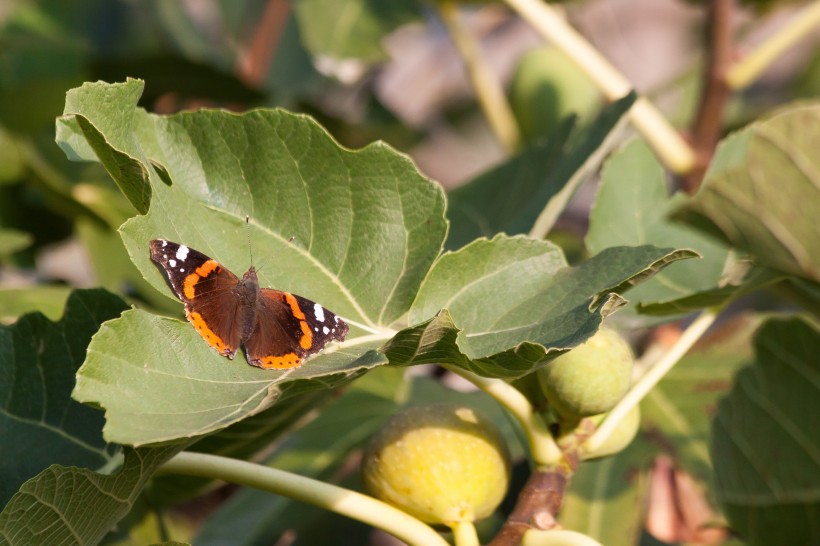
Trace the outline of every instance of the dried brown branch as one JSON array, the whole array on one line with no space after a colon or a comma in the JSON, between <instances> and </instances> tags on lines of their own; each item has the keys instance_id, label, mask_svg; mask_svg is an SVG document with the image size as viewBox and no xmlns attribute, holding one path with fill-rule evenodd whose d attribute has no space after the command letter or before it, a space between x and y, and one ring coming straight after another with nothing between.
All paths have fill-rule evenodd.
<instances>
[{"instance_id":1,"label":"dried brown branch","mask_svg":"<svg viewBox=\"0 0 820 546\"><path fill-rule=\"evenodd\" d=\"M565 460L565 464L549 469L536 469L520 492L515 507L494 539L487 546L518 546L525 532L530 529L548 530L557 527L557 516L570 479L578 464L577 456L573 456L571 460Z\"/></svg>"}]
</instances>

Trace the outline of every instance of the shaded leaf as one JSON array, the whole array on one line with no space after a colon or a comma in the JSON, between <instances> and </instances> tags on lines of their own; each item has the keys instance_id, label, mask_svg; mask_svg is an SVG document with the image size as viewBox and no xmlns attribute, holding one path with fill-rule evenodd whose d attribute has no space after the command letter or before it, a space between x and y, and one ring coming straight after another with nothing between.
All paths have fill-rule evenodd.
<instances>
[{"instance_id":1,"label":"shaded leaf","mask_svg":"<svg viewBox=\"0 0 820 546\"><path fill-rule=\"evenodd\" d=\"M445 253L435 264L420 290L409 316L411 324L437 312L434 318L400 332L384 349L393 364L444 363L464 367L484 376L514 378L529 374L551 358L583 342L595 332L603 319L623 302L618 294L643 281L676 260L692 257L692 252L656 248L651 246L610 248L575 268L568 268L559 249L550 243L522 237L499 236L491 240L478 240L458 251Z\"/></svg>"},{"instance_id":2,"label":"shaded leaf","mask_svg":"<svg viewBox=\"0 0 820 546\"><path fill-rule=\"evenodd\" d=\"M766 120L756 122L725 139L719 147L699 192L676 212L675 217L709 233L754 256L760 264L788 273L816 281L820 280L820 225L817 221L817 204L820 200L820 158L816 152L819 147L817 125L820 121L820 105L812 103L788 108Z\"/></svg>"},{"instance_id":3,"label":"shaded leaf","mask_svg":"<svg viewBox=\"0 0 820 546\"><path fill-rule=\"evenodd\" d=\"M58 544L83 546L98 543L131 508L137 496L156 469L180 450L182 446L168 446L159 448L132 450L126 449L122 468L110 475L103 475L84 469L53 465L25 483L0 514L0 543L5 545Z\"/></svg>"},{"instance_id":4,"label":"shaded leaf","mask_svg":"<svg viewBox=\"0 0 820 546\"><path fill-rule=\"evenodd\" d=\"M580 133L574 130L574 119L565 120L549 141L535 144L505 162L449 193L448 215L452 226L447 242L448 248L458 248L481 236L491 237L502 231L510 235L529 232L537 220L544 223L545 228L552 225L580 184L597 165L608 148L608 139L636 98L633 93L606 108L590 126Z\"/></svg>"},{"instance_id":5,"label":"shaded leaf","mask_svg":"<svg viewBox=\"0 0 820 546\"><path fill-rule=\"evenodd\" d=\"M79 404L70 398L75 373L84 359L90 339L104 321L115 318L128 307L121 299L103 290L80 290L72 293L68 300L63 318L55 324L39 313L27 315L11 326L0 326L0 436L3 440L0 444L0 504L5 504L23 483L51 464L77 465L95 469L111 464L114 457L114 450L107 447L100 434L103 422L101 412Z\"/></svg>"},{"instance_id":6,"label":"shaded leaf","mask_svg":"<svg viewBox=\"0 0 820 546\"><path fill-rule=\"evenodd\" d=\"M820 489L820 441L817 434L820 409L820 331L800 318L770 319L760 329L754 339L755 361L738 373L731 394L720 402L712 427L711 450L718 496L734 530L752 545L787 544L812 544L820 542Z\"/></svg>"},{"instance_id":7,"label":"shaded leaf","mask_svg":"<svg viewBox=\"0 0 820 546\"><path fill-rule=\"evenodd\" d=\"M633 246L651 244L656 246L694 249L703 259L682 261L669 267L630 293L630 301L636 304L683 298L711 289L718 285L728 253L727 249L691 228L671 222L668 218L669 212L686 199L682 194L668 195L666 173L647 145L637 138L608 159L602 171L601 184L590 215L590 226L586 238L587 248L593 255L609 247L624 245ZM634 305L629 307L634 312Z\"/></svg>"}]
</instances>

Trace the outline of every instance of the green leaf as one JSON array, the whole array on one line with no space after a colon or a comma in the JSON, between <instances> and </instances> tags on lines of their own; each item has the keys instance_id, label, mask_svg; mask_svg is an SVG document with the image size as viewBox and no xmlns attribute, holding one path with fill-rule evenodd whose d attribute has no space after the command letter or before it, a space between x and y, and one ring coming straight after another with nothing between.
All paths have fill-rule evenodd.
<instances>
[{"instance_id":1,"label":"green leaf","mask_svg":"<svg viewBox=\"0 0 820 546\"><path fill-rule=\"evenodd\" d=\"M138 445L209 433L261 411L276 401L312 388L335 386L387 360L374 351L391 335L387 327L406 313L446 234L442 189L420 175L409 160L380 143L357 151L343 150L312 119L278 110L259 110L240 115L219 111L203 111L166 117L151 116L135 108L141 83L133 80L121 85L88 84L76 92L81 110L73 117L93 120L105 146L122 146L97 155L132 157L148 172L162 171L162 176L151 175L151 211L129 221L120 230L132 260L153 286L171 296L166 280L149 257L148 240L164 237L199 249L240 275L250 264L247 244L256 253L260 284L297 293L318 302L351 321L351 331L345 344L319 354L301 369L283 373L251 368L240 357L230 363L210 349L189 324L133 311L105 327L95 339L74 394L77 399L103 406L107 411L106 438L122 443ZM66 132L62 143L80 157L87 146L78 133ZM116 120L126 119L131 111L131 133L124 133ZM113 177L124 177L122 171L105 165ZM253 218L248 227L243 220L247 213Z\"/></svg>"},{"instance_id":2,"label":"green leaf","mask_svg":"<svg viewBox=\"0 0 820 546\"><path fill-rule=\"evenodd\" d=\"M141 81L131 80L123 84L88 83L67 93L63 116L57 119L57 142L69 158L75 160L100 161L136 210L141 213L147 212L151 197L149 177L153 170L148 167L149 163L134 141L134 124L144 117L144 113L134 108L145 86Z\"/></svg>"},{"instance_id":3,"label":"green leaf","mask_svg":"<svg viewBox=\"0 0 820 546\"><path fill-rule=\"evenodd\" d=\"M44 470L34 478L26 482L8 503L0 515L0 544L12 546L38 544L69 544L78 546L98 543L130 509L142 488L157 468L180 450L180 446L168 446L157 448L132 450L126 448L123 466L112 475L103 475L84 469L54 465Z\"/></svg>"},{"instance_id":4,"label":"green leaf","mask_svg":"<svg viewBox=\"0 0 820 546\"><path fill-rule=\"evenodd\" d=\"M368 62L386 60L386 55L380 45L383 38L401 25L420 19L421 7L415 1L399 0L349 0L342 2L334 0L301 0L294 5L295 12L303 42L308 50L315 56L323 56L338 59L346 59L353 58Z\"/></svg>"},{"instance_id":5,"label":"green leaf","mask_svg":"<svg viewBox=\"0 0 820 546\"><path fill-rule=\"evenodd\" d=\"M665 301L638 304L637 309L641 314L662 316L691 313L709 307L717 307L788 278L782 273L768 268L735 262L735 267L744 271L738 271L737 279L733 274L724 274L718 286L683 297Z\"/></svg>"},{"instance_id":6,"label":"green leaf","mask_svg":"<svg viewBox=\"0 0 820 546\"><path fill-rule=\"evenodd\" d=\"M508 237L500 235L491 240L478 240L457 251L445 253L435 264L420 290L409 316L411 324L435 314L434 318L400 332L384 349L393 364L443 363L464 367L484 376L515 378L531 373L549 359L583 342L596 331L602 320L623 302L618 294L645 280L670 263L694 256L691 252L656 248L651 246L610 248L575 268L567 267L560 250L550 243L522 237Z\"/></svg>"},{"instance_id":7,"label":"green leaf","mask_svg":"<svg viewBox=\"0 0 820 546\"><path fill-rule=\"evenodd\" d=\"M787 544L816 544L820 539L820 488L820 440L817 434L817 417L820 413L820 333L817 329L800 318L768 320L760 329L754 338L755 362L738 373L734 387L728 397L721 401L713 422L711 441L711 453L714 464L717 491L733 529L752 545Z\"/></svg>"},{"instance_id":8,"label":"green leaf","mask_svg":"<svg viewBox=\"0 0 820 546\"><path fill-rule=\"evenodd\" d=\"M788 273L816 281L820 280L820 225L817 221L817 204L820 200L820 158L817 153L817 125L820 121L820 105L812 103L791 107L766 120L757 122L725 139L719 147L699 192L676 212L675 217L720 238L735 247L752 254L760 264Z\"/></svg>"},{"instance_id":9,"label":"green leaf","mask_svg":"<svg viewBox=\"0 0 820 546\"><path fill-rule=\"evenodd\" d=\"M71 292L71 288L66 286L57 286L39 285L26 288L12 288L0 289L0 299L4 303L0 312L0 322L12 322L25 313L37 311L42 313L51 320L57 320L61 316L67 300Z\"/></svg>"},{"instance_id":10,"label":"green leaf","mask_svg":"<svg viewBox=\"0 0 820 546\"><path fill-rule=\"evenodd\" d=\"M607 107L591 125L582 132L574 131L574 119L566 120L549 141L535 144L497 167L486 172L464 185L450 192L448 214L452 227L447 243L448 248L458 248L481 236L491 237L502 231L510 235L529 232L537 220L544 223L545 228L552 225L580 184L596 167L608 148L608 139L633 103L636 96L632 94Z\"/></svg>"},{"instance_id":11,"label":"green leaf","mask_svg":"<svg viewBox=\"0 0 820 546\"><path fill-rule=\"evenodd\" d=\"M80 402L97 404L106 409L106 421L103 434L107 441L136 446L208 434L266 409L278 401L315 389L339 386L384 361L384 357L374 350L379 342L349 347L338 345L335 351L327 350L302 367L284 372L273 372L249 366L241 356L232 361L219 356L197 335L189 324L178 320L158 317L141 310L129 310L118 320L105 324L93 339L85 362L78 373L73 397Z\"/></svg>"},{"instance_id":12,"label":"green leaf","mask_svg":"<svg viewBox=\"0 0 820 546\"><path fill-rule=\"evenodd\" d=\"M687 260L673 265L630 293L630 301L637 303L678 299L712 289L718 284L727 258L727 250L691 228L673 223L668 219L669 211L678 206L685 198L682 194L668 195L666 173L649 148L642 140L635 139L607 161L602 172L602 180L590 217L590 225L586 240L588 250L594 254L612 246L626 245L631 246L651 244L656 246L693 249L701 255L702 260Z\"/></svg>"},{"instance_id":13,"label":"green leaf","mask_svg":"<svg viewBox=\"0 0 820 546\"><path fill-rule=\"evenodd\" d=\"M128 307L121 299L103 290L80 290L72 293L68 300L63 318L55 324L39 313L23 316L14 326L0 326L0 434L4 441L0 442L0 504L5 504L23 482L53 463L99 468L111 464L114 455L102 439L100 432L103 420L100 412L72 401L69 394L74 385L74 375L83 360L90 339L104 321L115 318Z\"/></svg>"}]
</instances>

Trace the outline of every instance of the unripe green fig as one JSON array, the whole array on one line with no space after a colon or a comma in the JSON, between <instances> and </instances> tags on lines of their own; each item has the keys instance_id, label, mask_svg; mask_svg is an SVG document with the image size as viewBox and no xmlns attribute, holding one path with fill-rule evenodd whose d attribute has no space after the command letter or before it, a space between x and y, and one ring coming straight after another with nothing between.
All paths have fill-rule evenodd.
<instances>
[{"instance_id":1,"label":"unripe green fig","mask_svg":"<svg viewBox=\"0 0 820 546\"><path fill-rule=\"evenodd\" d=\"M363 480L366 488L375 496L428 523L449 525L480 520L492 514L505 495L509 479L509 453L500 433L489 419L469 407L447 404L435 404L426 406L408 408L391 417L371 439L362 461Z\"/></svg>"},{"instance_id":2,"label":"unripe green fig","mask_svg":"<svg viewBox=\"0 0 820 546\"><path fill-rule=\"evenodd\" d=\"M592 449L589 449L582 445L581 452L581 460L587 460L601 458L618 453L627 447L635 439L640 427L640 410L638 404L629 411L619 423L603 444ZM595 422L597 427L604 420L606 414L590 418Z\"/></svg>"},{"instance_id":3,"label":"unripe green fig","mask_svg":"<svg viewBox=\"0 0 820 546\"><path fill-rule=\"evenodd\" d=\"M634 360L630 348L617 332L602 327L598 332L581 345L558 357L537 372L541 386L549 402L561 416L567 419L596 415L609 411L625 394L630 384L633 364Z\"/></svg>"}]
</instances>

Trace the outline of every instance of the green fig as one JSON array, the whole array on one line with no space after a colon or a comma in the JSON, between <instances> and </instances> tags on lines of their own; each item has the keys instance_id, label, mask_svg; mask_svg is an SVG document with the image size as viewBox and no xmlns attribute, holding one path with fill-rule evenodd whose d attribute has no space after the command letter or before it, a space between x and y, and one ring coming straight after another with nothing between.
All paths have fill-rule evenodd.
<instances>
[{"instance_id":1,"label":"green fig","mask_svg":"<svg viewBox=\"0 0 820 546\"><path fill-rule=\"evenodd\" d=\"M610 410L623 396L629 388L634 360L629 345L613 330L601 328L598 332L581 345L558 357L537 372L541 386L549 402L562 417L568 420L605 413Z\"/></svg>"},{"instance_id":2,"label":"green fig","mask_svg":"<svg viewBox=\"0 0 820 546\"><path fill-rule=\"evenodd\" d=\"M427 406L408 408L391 417L371 440L362 461L363 480L366 488L375 496L428 523L449 525L480 520L492 514L506 493L509 479L509 456L507 448L498 430L489 419L469 407L448 404L436 404Z\"/></svg>"}]
</instances>

